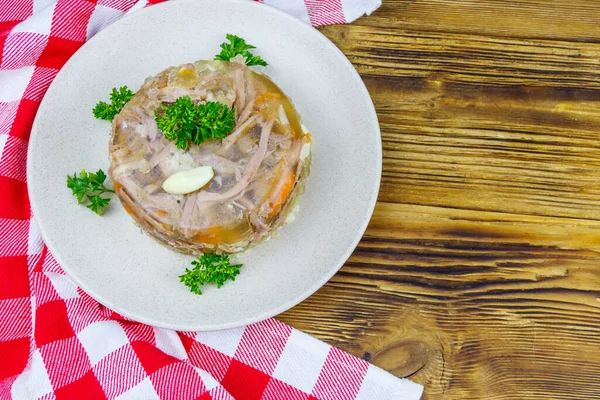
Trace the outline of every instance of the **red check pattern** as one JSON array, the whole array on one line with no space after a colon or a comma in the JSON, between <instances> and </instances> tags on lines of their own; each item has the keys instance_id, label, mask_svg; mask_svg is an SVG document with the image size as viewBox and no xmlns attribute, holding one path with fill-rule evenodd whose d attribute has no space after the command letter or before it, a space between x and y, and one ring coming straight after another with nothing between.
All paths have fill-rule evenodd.
<instances>
[{"instance_id":1,"label":"red check pattern","mask_svg":"<svg viewBox=\"0 0 600 400\"><path fill-rule=\"evenodd\" d=\"M152 327L126 319L93 300L67 277L43 243L30 212L26 183L26 153L32 123L42 97L60 68L84 42L104 27L126 14L161 0L0 0L0 399L130 399L275 400L418 399L423 387L406 380L400 380L379 369L273 319L245 327L215 332L178 332ZM292 1L302 2L298 15L315 24L344 22L371 10L373 1L366 0L358 13L359 0L305 1L301 0L267 1L288 10Z\"/></svg>"}]
</instances>

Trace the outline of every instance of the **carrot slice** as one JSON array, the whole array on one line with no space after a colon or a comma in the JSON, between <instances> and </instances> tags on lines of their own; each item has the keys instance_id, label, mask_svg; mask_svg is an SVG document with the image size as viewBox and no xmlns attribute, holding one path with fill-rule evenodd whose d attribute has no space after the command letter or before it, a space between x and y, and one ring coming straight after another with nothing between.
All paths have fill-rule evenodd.
<instances>
[{"instance_id":1,"label":"carrot slice","mask_svg":"<svg viewBox=\"0 0 600 400\"><path fill-rule=\"evenodd\" d=\"M264 93L264 97L267 99L279 99L282 97L280 93L272 91L267 91Z\"/></svg>"},{"instance_id":2,"label":"carrot slice","mask_svg":"<svg viewBox=\"0 0 600 400\"><path fill-rule=\"evenodd\" d=\"M222 227L218 226L212 226L196 234L192 239L194 242L203 243L215 244L223 241L223 236L224 232Z\"/></svg>"},{"instance_id":3,"label":"carrot slice","mask_svg":"<svg viewBox=\"0 0 600 400\"><path fill-rule=\"evenodd\" d=\"M272 218L279 210L288 198L293 188L295 181L295 175L291 169L286 169L283 174L278 184L273 192L270 197L271 212L269 213L268 218Z\"/></svg>"},{"instance_id":4,"label":"carrot slice","mask_svg":"<svg viewBox=\"0 0 600 400\"><path fill-rule=\"evenodd\" d=\"M221 226L212 226L195 234L192 238L193 242L205 244L213 244L224 243L233 244L238 242L244 238L248 226L243 224L236 226L229 226L225 227Z\"/></svg>"}]
</instances>

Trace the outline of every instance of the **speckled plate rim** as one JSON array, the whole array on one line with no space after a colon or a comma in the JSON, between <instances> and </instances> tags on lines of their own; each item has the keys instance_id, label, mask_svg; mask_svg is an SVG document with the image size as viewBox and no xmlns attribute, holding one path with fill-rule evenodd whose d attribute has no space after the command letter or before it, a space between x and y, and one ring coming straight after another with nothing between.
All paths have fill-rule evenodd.
<instances>
[{"instance_id":1,"label":"speckled plate rim","mask_svg":"<svg viewBox=\"0 0 600 400\"><path fill-rule=\"evenodd\" d=\"M372 161L377 167L369 200L360 227L355 233L354 238L340 258L338 263L332 267L308 288L288 301L268 309L258 314L227 323L193 325L168 323L151 317L137 315L126 308L95 292L93 283L80 280L76 272L71 269L63 257L63 251L56 243L44 215L39 212L39 205L42 200L39 192L32 186L31 165L35 156L38 138L38 120L36 115L28 147L27 170L28 193L34 218L43 240L58 263L71 279L83 290L101 304L122 315L135 321L162 328L191 331L210 331L234 328L258 322L275 316L295 306L312 295L335 275L351 255L365 233L376 205L379 192L382 169L382 153L380 129L373 102L364 83L346 56L326 37L317 30L285 12L265 4L259 4L245 0L222 0L223 6L248 6L264 8L264 13L270 13L273 17L286 20L288 23L304 29L307 35L316 35L326 49L337 54L346 67L352 70L360 88L361 94L368 102L370 108L365 111L365 117L372 120L372 132L379 140L376 157ZM186 3L197 5L205 0L179 0L175 2L164 2L138 11L130 16L126 16L97 34L82 46L82 50L91 43L99 42L116 26L129 23L131 18L139 18L150 13L159 13L164 8L173 3ZM57 75L57 79L68 71L67 67L78 62L78 50ZM48 89L48 93L55 89L56 78ZM44 109L46 96L40 106L40 110Z\"/></svg>"}]
</instances>

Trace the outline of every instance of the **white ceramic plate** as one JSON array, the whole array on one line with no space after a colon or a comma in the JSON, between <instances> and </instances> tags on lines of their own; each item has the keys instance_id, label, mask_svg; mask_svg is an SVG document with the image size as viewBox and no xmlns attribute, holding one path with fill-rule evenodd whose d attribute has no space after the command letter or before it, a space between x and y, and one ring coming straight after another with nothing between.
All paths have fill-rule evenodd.
<instances>
[{"instance_id":1,"label":"white ceramic plate","mask_svg":"<svg viewBox=\"0 0 600 400\"><path fill-rule=\"evenodd\" d=\"M157 326L182 330L213 330L239 326L262 320L287 310L312 294L337 272L355 248L367 226L377 198L381 172L381 142L378 122L371 99L360 77L342 53L318 31L289 15L264 5L242 0L184 1L159 4L137 12L102 31L80 49L61 70L46 94L36 117L29 146L27 174L31 204L42 235L55 258L80 287L104 305L132 319ZM256 52L269 62L266 72L291 98L314 139L312 171L294 223L285 226L275 238L234 259L245 264L236 281L226 283L221 289L205 286L201 296L193 294L178 279L192 259L169 250L142 233L115 198L103 218L78 205L66 185L66 176L84 168L89 171L109 168L108 146L110 123L92 118L92 108L100 100L106 100L112 87L127 85L135 91L146 78L170 66L214 57L227 32L237 34L257 46Z\"/></svg>"}]
</instances>

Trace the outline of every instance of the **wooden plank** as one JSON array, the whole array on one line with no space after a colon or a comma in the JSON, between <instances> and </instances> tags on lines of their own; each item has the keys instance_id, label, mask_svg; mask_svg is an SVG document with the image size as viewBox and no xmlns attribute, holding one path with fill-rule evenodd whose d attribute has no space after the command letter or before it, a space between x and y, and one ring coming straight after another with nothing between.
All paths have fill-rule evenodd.
<instances>
[{"instance_id":1,"label":"wooden plank","mask_svg":"<svg viewBox=\"0 0 600 400\"><path fill-rule=\"evenodd\" d=\"M434 87L444 88L447 84L456 83L472 84L476 89L485 86L516 86L514 94L522 94L518 89L532 87L555 87L567 97L569 88L600 89L600 48L598 44L555 40L520 39L457 33L410 31L402 31L395 28L347 25L323 28L323 32L333 40L354 64L361 75L368 76L427 78L427 83Z\"/></svg>"},{"instance_id":2,"label":"wooden plank","mask_svg":"<svg viewBox=\"0 0 600 400\"><path fill-rule=\"evenodd\" d=\"M600 3L595 1L523 0L516 1L386 0L379 11L350 25L323 28L323 32L341 48L361 74L373 98L381 122L384 156L380 201L364 239L340 272L314 296L280 316L283 321L399 375L425 384L425 399L600 399L600 326L600 60Z\"/></svg>"},{"instance_id":3,"label":"wooden plank","mask_svg":"<svg viewBox=\"0 0 600 400\"><path fill-rule=\"evenodd\" d=\"M442 89L433 89L427 86L416 89L402 83L387 85L390 81L367 78L367 83L378 106L384 144L384 167L380 199L387 201L525 214L597 219L600 215L600 182L598 175L600 156L597 128L600 124L600 91L590 95L590 100L572 101L558 91L533 88L524 92L525 96L515 95L514 89L502 90L449 85Z\"/></svg>"},{"instance_id":4,"label":"wooden plank","mask_svg":"<svg viewBox=\"0 0 600 400\"><path fill-rule=\"evenodd\" d=\"M384 0L381 8L368 18L359 19L356 24L372 26L383 28L391 27L404 30L417 30L431 32L453 32L504 37L518 37L530 39L541 39L546 38L582 42L598 42L600 38L600 3L594 0L577 0L573 1L553 0Z\"/></svg>"}]
</instances>

